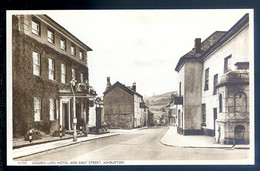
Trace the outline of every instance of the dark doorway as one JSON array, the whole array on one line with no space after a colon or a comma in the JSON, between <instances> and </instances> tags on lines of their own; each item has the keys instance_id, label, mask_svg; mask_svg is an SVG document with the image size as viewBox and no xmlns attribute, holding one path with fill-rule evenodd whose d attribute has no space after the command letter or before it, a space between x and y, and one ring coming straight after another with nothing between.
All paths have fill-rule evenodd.
<instances>
[{"instance_id":1,"label":"dark doorway","mask_svg":"<svg viewBox=\"0 0 260 171\"><path fill-rule=\"evenodd\" d=\"M69 124L68 109L68 104L67 103L63 103L63 109L64 123L64 127L67 131L69 128Z\"/></svg>"},{"instance_id":2,"label":"dark doorway","mask_svg":"<svg viewBox=\"0 0 260 171\"><path fill-rule=\"evenodd\" d=\"M217 113L217 108L213 108L214 120L214 129L213 136L215 136L215 132L216 128L215 129L216 125Z\"/></svg>"},{"instance_id":3,"label":"dark doorway","mask_svg":"<svg viewBox=\"0 0 260 171\"><path fill-rule=\"evenodd\" d=\"M96 107L96 127L97 129L101 128L101 114L102 108L98 107Z\"/></svg>"},{"instance_id":4,"label":"dark doorway","mask_svg":"<svg viewBox=\"0 0 260 171\"><path fill-rule=\"evenodd\" d=\"M245 130L244 126L240 125L237 125L234 130L235 138L235 144L245 144L245 140L244 136Z\"/></svg>"}]
</instances>

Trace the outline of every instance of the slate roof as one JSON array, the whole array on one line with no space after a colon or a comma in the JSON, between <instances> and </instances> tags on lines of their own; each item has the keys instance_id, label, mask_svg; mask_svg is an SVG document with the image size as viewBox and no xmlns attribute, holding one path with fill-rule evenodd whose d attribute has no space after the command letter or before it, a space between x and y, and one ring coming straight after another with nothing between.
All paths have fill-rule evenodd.
<instances>
[{"instance_id":1,"label":"slate roof","mask_svg":"<svg viewBox=\"0 0 260 171\"><path fill-rule=\"evenodd\" d=\"M143 99L143 96L138 93L130 88L117 81L116 83L115 83L110 87L102 94L106 95L107 94L114 89L114 88L119 87L126 91L127 92L132 95L136 94L137 95Z\"/></svg>"}]
</instances>

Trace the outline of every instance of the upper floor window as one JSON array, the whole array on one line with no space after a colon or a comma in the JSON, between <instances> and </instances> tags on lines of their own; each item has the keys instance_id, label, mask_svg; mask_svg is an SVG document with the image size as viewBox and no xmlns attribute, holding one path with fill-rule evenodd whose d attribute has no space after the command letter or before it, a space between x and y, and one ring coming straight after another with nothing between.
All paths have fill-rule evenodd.
<instances>
[{"instance_id":1,"label":"upper floor window","mask_svg":"<svg viewBox=\"0 0 260 171\"><path fill-rule=\"evenodd\" d=\"M41 76L40 75L40 54L36 52L33 52L33 75Z\"/></svg>"},{"instance_id":2,"label":"upper floor window","mask_svg":"<svg viewBox=\"0 0 260 171\"><path fill-rule=\"evenodd\" d=\"M209 69L208 67L205 71L205 82L204 91L208 90L209 88Z\"/></svg>"},{"instance_id":3,"label":"upper floor window","mask_svg":"<svg viewBox=\"0 0 260 171\"><path fill-rule=\"evenodd\" d=\"M56 117L55 112L55 105L56 107L55 103L55 99L51 98L50 100L49 98L50 106L49 116L50 114L50 120L55 120L55 115Z\"/></svg>"},{"instance_id":4,"label":"upper floor window","mask_svg":"<svg viewBox=\"0 0 260 171\"><path fill-rule=\"evenodd\" d=\"M215 95L217 90L216 87L216 86L218 83L218 74L215 74L214 76L214 80L213 87L214 85L213 90L213 95Z\"/></svg>"},{"instance_id":5,"label":"upper floor window","mask_svg":"<svg viewBox=\"0 0 260 171\"><path fill-rule=\"evenodd\" d=\"M72 68L72 80L76 80L76 69Z\"/></svg>"},{"instance_id":6,"label":"upper floor window","mask_svg":"<svg viewBox=\"0 0 260 171\"><path fill-rule=\"evenodd\" d=\"M62 64L61 65L61 83L66 83L66 73L67 75L66 69L66 65Z\"/></svg>"},{"instance_id":7,"label":"upper floor window","mask_svg":"<svg viewBox=\"0 0 260 171\"><path fill-rule=\"evenodd\" d=\"M32 33L40 36L40 22L33 20L32 21Z\"/></svg>"},{"instance_id":8,"label":"upper floor window","mask_svg":"<svg viewBox=\"0 0 260 171\"><path fill-rule=\"evenodd\" d=\"M54 43L54 31L48 30L47 29L47 33L48 39L47 37L48 41L48 42L53 43Z\"/></svg>"},{"instance_id":9,"label":"upper floor window","mask_svg":"<svg viewBox=\"0 0 260 171\"><path fill-rule=\"evenodd\" d=\"M37 97L34 97L34 121L40 121L41 119L41 98Z\"/></svg>"},{"instance_id":10,"label":"upper floor window","mask_svg":"<svg viewBox=\"0 0 260 171\"><path fill-rule=\"evenodd\" d=\"M74 44L71 44L71 54L75 56L76 53L76 49Z\"/></svg>"},{"instance_id":11,"label":"upper floor window","mask_svg":"<svg viewBox=\"0 0 260 171\"><path fill-rule=\"evenodd\" d=\"M80 50L79 54L80 60L84 60L84 55L82 50Z\"/></svg>"},{"instance_id":12,"label":"upper floor window","mask_svg":"<svg viewBox=\"0 0 260 171\"><path fill-rule=\"evenodd\" d=\"M80 76L80 80L82 84L84 81L84 76L81 72Z\"/></svg>"},{"instance_id":13,"label":"upper floor window","mask_svg":"<svg viewBox=\"0 0 260 171\"><path fill-rule=\"evenodd\" d=\"M54 60L50 58L48 59L49 67L49 78L50 80L54 80L54 76L55 70Z\"/></svg>"},{"instance_id":14,"label":"upper floor window","mask_svg":"<svg viewBox=\"0 0 260 171\"><path fill-rule=\"evenodd\" d=\"M66 41L63 37L62 39L61 37L60 44L61 49L66 50Z\"/></svg>"},{"instance_id":15,"label":"upper floor window","mask_svg":"<svg viewBox=\"0 0 260 171\"><path fill-rule=\"evenodd\" d=\"M224 73L225 73L231 70L231 62L230 58L231 60L231 55L230 55L224 59Z\"/></svg>"}]
</instances>

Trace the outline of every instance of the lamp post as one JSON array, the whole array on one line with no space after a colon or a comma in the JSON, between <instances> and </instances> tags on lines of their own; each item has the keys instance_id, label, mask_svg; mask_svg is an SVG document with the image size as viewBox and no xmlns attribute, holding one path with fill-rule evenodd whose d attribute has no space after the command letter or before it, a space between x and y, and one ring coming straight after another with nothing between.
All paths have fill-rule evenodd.
<instances>
[{"instance_id":1,"label":"lamp post","mask_svg":"<svg viewBox=\"0 0 260 171\"><path fill-rule=\"evenodd\" d=\"M100 113L98 113L98 109L100 112L100 103L101 99L102 98L98 97L95 99L96 109L96 132L98 135L99 131L100 125L99 121L101 121L100 118L102 116L98 116L102 114Z\"/></svg>"},{"instance_id":2,"label":"lamp post","mask_svg":"<svg viewBox=\"0 0 260 171\"><path fill-rule=\"evenodd\" d=\"M76 113L76 107L75 100L76 102L74 90L73 87L73 85L74 87L77 81L74 79L73 79L69 82L71 83L71 87L73 95L73 141L77 141L77 137L76 126L77 122Z\"/></svg>"}]
</instances>

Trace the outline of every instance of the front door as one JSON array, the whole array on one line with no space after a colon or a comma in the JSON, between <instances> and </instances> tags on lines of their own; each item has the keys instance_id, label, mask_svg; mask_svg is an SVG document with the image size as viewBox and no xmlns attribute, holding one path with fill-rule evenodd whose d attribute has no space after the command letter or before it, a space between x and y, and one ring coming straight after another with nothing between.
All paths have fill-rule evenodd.
<instances>
[{"instance_id":1,"label":"front door","mask_svg":"<svg viewBox=\"0 0 260 171\"><path fill-rule=\"evenodd\" d=\"M64 117L63 122L64 128L67 130L69 130L69 121L68 108L68 104L66 103L61 104L63 105L62 108L63 106L62 112L63 110L63 119Z\"/></svg>"},{"instance_id":2,"label":"front door","mask_svg":"<svg viewBox=\"0 0 260 171\"><path fill-rule=\"evenodd\" d=\"M235 135L235 144L245 144L245 140L244 136L245 130L244 126L240 125L239 125L237 126L236 126L234 131Z\"/></svg>"},{"instance_id":3,"label":"front door","mask_svg":"<svg viewBox=\"0 0 260 171\"><path fill-rule=\"evenodd\" d=\"M214 120L214 130L213 134L215 137L215 128L216 130L215 126L217 117L217 108L213 108Z\"/></svg>"}]
</instances>

